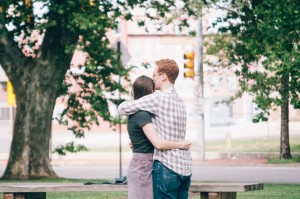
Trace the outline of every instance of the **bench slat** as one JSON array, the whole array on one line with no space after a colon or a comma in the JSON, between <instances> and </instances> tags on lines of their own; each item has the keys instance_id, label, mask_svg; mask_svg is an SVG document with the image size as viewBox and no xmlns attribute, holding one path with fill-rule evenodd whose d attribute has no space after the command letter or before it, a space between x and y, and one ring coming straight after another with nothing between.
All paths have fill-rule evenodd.
<instances>
[{"instance_id":1,"label":"bench slat","mask_svg":"<svg viewBox=\"0 0 300 199\"><path fill-rule=\"evenodd\" d=\"M242 192L258 190L262 190L263 188L263 184L259 183L192 183L189 189L190 192Z\"/></svg>"},{"instance_id":2,"label":"bench slat","mask_svg":"<svg viewBox=\"0 0 300 199\"><path fill-rule=\"evenodd\" d=\"M83 185L83 183L1 183L0 186L0 192L17 192L21 193L28 192L124 192L128 191L127 185L115 185L107 184L87 185Z\"/></svg>"},{"instance_id":3,"label":"bench slat","mask_svg":"<svg viewBox=\"0 0 300 199\"><path fill-rule=\"evenodd\" d=\"M128 190L127 185L100 184L90 185L83 185L83 183L0 183L0 192L125 192ZM257 183L192 183L189 190L191 192L242 192L258 190L263 190L263 184Z\"/></svg>"}]
</instances>

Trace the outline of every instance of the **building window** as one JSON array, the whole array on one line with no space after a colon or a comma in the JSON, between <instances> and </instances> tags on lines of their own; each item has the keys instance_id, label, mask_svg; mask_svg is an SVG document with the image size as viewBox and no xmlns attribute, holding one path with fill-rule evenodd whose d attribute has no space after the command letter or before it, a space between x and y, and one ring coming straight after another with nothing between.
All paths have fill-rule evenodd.
<instances>
[{"instance_id":1,"label":"building window","mask_svg":"<svg viewBox=\"0 0 300 199\"><path fill-rule=\"evenodd\" d=\"M7 82L0 82L0 90L3 90L1 91L7 92Z\"/></svg>"},{"instance_id":2,"label":"building window","mask_svg":"<svg viewBox=\"0 0 300 199\"><path fill-rule=\"evenodd\" d=\"M10 119L9 114L10 114L9 109L8 107L1 107L0 110L0 120L9 120Z\"/></svg>"}]
</instances>

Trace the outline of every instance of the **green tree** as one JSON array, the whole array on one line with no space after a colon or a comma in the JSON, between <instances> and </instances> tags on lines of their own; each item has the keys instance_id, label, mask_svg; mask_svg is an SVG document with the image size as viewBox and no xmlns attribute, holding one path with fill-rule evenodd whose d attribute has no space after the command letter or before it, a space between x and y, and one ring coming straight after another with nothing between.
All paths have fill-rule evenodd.
<instances>
[{"instance_id":1,"label":"green tree","mask_svg":"<svg viewBox=\"0 0 300 199\"><path fill-rule=\"evenodd\" d=\"M108 109L108 103L118 104L119 102L115 96L119 92L125 92L125 88L117 82L115 77L121 76L125 79L128 79L129 68L125 68L119 61L117 52L111 46L107 36L108 31L116 28L118 19L133 20L132 12L137 6L144 9L148 19L155 20L159 24L167 18L172 19L173 13L178 12L185 13L187 17L181 16L180 27L187 26L188 16L194 14L188 0L184 0L178 5L179 1L158 1L136 0L121 1L101 0L20 0L13 1L3 0L0 3L0 63L13 85L17 100L17 109L14 126L13 137L8 163L2 179L26 179L46 177L57 177L49 162L49 141L51 134L52 115L56 100L60 96L65 96L67 107L64 111L60 121L73 131L77 137L82 137L91 124L99 124L100 117L107 121L116 122L111 116ZM88 54L86 62L83 66L85 72L81 74L71 73L70 64L75 48ZM80 88L75 92L70 88L74 82ZM143 20L136 20L140 25L144 24ZM38 39L42 38L42 42L32 36L38 34ZM68 148L74 149L74 145L70 144ZM38 6L40 12L35 12Z\"/></svg>"},{"instance_id":2,"label":"green tree","mask_svg":"<svg viewBox=\"0 0 300 199\"><path fill-rule=\"evenodd\" d=\"M300 70L299 65L300 61L299 52L300 36L299 32L300 28L300 3L296 0L270 0L230 1L224 0L222 4L211 2L221 9L226 10L224 17L219 17L214 26L218 26L218 31L222 34L216 35L210 44L208 54L215 54L220 58L220 62L228 67L235 66L240 66L236 73L240 80L240 90L234 98L239 97L245 92L252 94L255 102L261 111L254 119L254 122L266 121L271 110L280 107L281 113L280 158L287 159L292 158L291 154L289 140L289 104L293 105L296 109L300 108L299 94L300 88L300 84L299 80Z\"/></svg>"}]
</instances>

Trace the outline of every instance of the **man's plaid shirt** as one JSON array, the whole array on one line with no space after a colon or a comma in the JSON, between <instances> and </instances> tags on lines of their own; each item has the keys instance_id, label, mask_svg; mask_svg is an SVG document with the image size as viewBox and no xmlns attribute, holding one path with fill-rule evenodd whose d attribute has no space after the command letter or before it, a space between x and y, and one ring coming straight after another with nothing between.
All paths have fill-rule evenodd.
<instances>
[{"instance_id":1,"label":"man's plaid shirt","mask_svg":"<svg viewBox=\"0 0 300 199\"><path fill-rule=\"evenodd\" d=\"M157 92L143 97L137 100L131 101L125 101L119 105L118 110L121 115L129 115L141 110L147 111L154 114L154 116L152 120L156 130L160 138L164 140L177 141L181 141L185 140L186 128L186 111L185 106L183 101L172 87L159 92ZM178 149L168 150L161 150L155 149L153 159L162 162L165 166L179 174L184 176L188 176L192 174L192 160L191 155L189 150L182 150Z\"/></svg>"}]
</instances>

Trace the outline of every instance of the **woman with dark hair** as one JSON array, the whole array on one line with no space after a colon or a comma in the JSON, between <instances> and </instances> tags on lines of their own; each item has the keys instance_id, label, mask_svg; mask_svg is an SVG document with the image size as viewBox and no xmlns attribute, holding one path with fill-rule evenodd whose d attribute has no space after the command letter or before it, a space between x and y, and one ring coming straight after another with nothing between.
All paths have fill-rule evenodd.
<instances>
[{"instance_id":1,"label":"woman with dark hair","mask_svg":"<svg viewBox=\"0 0 300 199\"><path fill-rule=\"evenodd\" d=\"M131 199L153 199L152 172L153 159L153 155L154 147L161 150L176 149L181 149L186 150L190 148L191 142L187 141L176 142L172 141L162 140L159 138L151 119L152 115L148 112L144 111L139 111L129 116L128 121L128 127L127 125L130 140L132 144L133 154L131 161L129 165L127 176L128 184L128 198ZM152 79L146 76L141 76L137 78L133 84L133 96L135 100L154 92L155 85Z\"/></svg>"}]
</instances>

